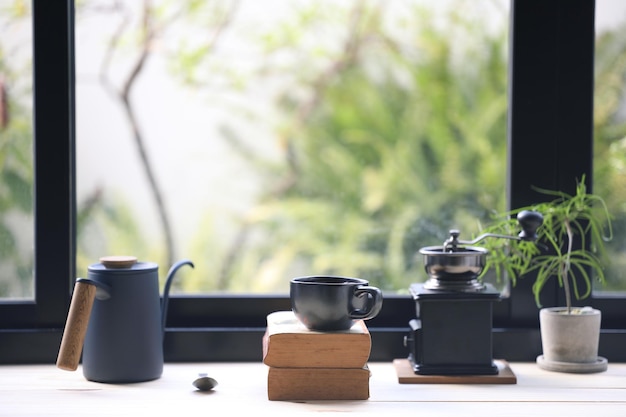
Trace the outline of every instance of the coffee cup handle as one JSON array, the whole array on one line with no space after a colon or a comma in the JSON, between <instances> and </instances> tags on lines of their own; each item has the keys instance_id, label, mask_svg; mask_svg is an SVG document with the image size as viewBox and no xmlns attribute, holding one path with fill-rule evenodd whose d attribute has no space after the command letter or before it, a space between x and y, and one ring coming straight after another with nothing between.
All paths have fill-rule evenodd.
<instances>
[{"instance_id":1,"label":"coffee cup handle","mask_svg":"<svg viewBox=\"0 0 626 417\"><path fill-rule=\"evenodd\" d=\"M361 309L355 309L350 313L350 317L354 319L361 319L365 320L373 318L379 313L382 307L382 302L383 298L381 290L375 287L369 286L363 286L355 289L354 296L358 298L366 297L366 305Z\"/></svg>"}]
</instances>

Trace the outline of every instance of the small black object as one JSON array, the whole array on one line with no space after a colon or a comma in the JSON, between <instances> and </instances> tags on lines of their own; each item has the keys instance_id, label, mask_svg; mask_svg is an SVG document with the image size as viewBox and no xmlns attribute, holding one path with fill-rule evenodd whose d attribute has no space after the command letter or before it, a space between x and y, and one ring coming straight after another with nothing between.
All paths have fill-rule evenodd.
<instances>
[{"instance_id":1,"label":"small black object","mask_svg":"<svg viewBox=\"0 0 626 417\"><path fill-rule=\"evenodd\" d=\"M216 380L210 377L205 373L198 374L198 378L193 381L193 386L197 388L198 390L203 391L209 391L216 387L218 384Z\"/></svg>"},{"instance_id":2,"label":"small black object","mask_svg":"<svg viewBox=\"0 0 626 417\"><path fill-rule=\"evenodd\" d=\"M522 231L518 235L521 240L532 241L536 241L538 237L536 232L539 227L543 224L543 217L541 213L534 211L521 211L517 216L518 222L522 228Z\"/></svg>"}]
</instances>

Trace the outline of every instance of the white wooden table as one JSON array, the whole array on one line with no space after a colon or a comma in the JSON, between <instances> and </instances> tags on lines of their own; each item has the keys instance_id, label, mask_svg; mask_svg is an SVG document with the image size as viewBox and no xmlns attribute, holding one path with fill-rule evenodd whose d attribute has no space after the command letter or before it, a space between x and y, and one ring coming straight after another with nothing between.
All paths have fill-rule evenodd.
<instances>
[{"instance_id":1,"label":"white wooden table","mask_svg":"<svg viewBox=\"0 0 626 417\"><path fill-rule=\"evenodd\" d=\"M267 367L261 363L186 363L182 364L166 364L161 379L143 383L120 385L94 383L84 379L81 370L70 372L59 370L53 365L30 365L0 366L0 416L166 416L230 417L235 415L288 416L317 412L324 416L354 413L359 415L396 416L516 416L531 417L556 416L578 416L593 417L626 416L626 364L610 364L607 372L585 375L556 373L540 370L535 363L510 363L511 367L517 378L516 385L451 385L399 384L392 363L371 363L370 399L363 401L330 401L284 402L268 401L266 390ZM206 372L220 383L213 392L198 392L191 384L199 372Z\"/></svg>"}]
</instances>

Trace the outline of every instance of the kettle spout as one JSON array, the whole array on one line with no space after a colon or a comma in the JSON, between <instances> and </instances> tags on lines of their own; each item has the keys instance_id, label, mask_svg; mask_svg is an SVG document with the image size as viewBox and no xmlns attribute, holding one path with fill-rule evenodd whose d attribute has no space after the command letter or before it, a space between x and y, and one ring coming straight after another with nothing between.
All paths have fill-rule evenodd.
<instances>
[{"instance_id":1,"label":"kettle spout","mask_svg":"<svg viewBox=\"0 0 626 417\"><path fill-rule=\"evenodd\" d=\"M164 291L161 309L162 323L162 332L163 338L165 335L165 328L166 322L170 288L174 277L178 269L185 265L188 265L194 268L194 264L189 260L182 260L175 263L170 269L167 276Z\"/></svg>"}]
</instances>

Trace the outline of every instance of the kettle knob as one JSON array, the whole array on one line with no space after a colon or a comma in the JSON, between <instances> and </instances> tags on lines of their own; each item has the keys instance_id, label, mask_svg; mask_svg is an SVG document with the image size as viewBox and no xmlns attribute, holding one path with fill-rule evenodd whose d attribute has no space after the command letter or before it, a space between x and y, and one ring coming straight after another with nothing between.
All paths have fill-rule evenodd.
<instances>
[{"instance_id":1,"label":"kettle knob","mask_svg":"<svg viewBox=\"0 0 626 417\"><path fill-rule=\"evenodd\" d=\"M107 268L114 269L118 269L129 268L133 266L137 262L137 258L133 256L108 256L104 257L101 257L99 261L103 265Z\"/></svg>"}]
</instances>

